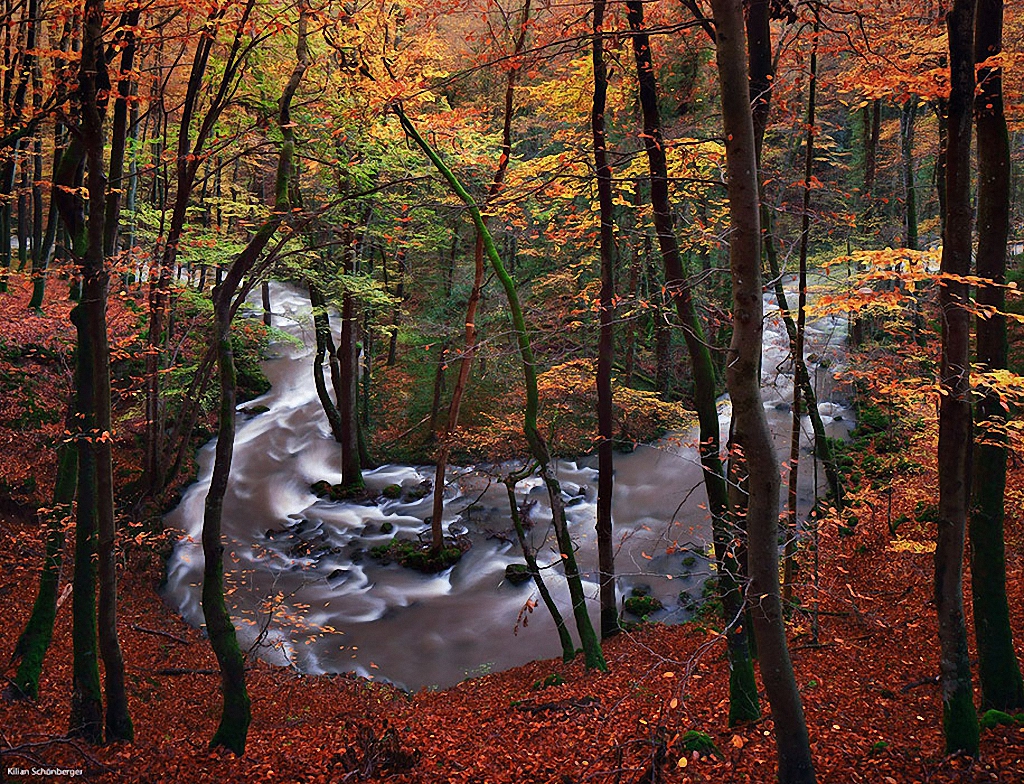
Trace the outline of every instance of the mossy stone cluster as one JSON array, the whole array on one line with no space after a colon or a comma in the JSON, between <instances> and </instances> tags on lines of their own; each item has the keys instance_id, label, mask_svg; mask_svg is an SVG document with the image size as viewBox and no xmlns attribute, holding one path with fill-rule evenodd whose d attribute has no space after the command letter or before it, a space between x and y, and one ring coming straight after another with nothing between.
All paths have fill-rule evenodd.
<instances>
[{"instance_id":1,"label":"mossy stone cluster","mask_svg":"<svg viewBox=\"0 0 1024 784\"><path fill-rule=\"evenodd\" d=\"M434 574L444 571L458 562L464 551L458 546L446 546L436 553L431 551L430 546L417 541L395 538L389 542L372 548L369 553L384 564L395 562L404 567L427 574Z\"/></svg>"}]
</instances>

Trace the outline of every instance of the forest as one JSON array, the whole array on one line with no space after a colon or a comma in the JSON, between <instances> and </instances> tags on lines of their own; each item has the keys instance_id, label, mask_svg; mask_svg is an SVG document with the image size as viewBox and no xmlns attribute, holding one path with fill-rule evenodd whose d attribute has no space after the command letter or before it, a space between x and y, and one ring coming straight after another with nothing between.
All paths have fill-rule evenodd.
<instances>
[{"instance_id":1,"label":"forest","mask_svg":"<svg viewBox=\"0 0 1024 784\"><path fill-rule=\"evenodd\" d=\"M1024 300L1024 12L1000 0L479 0L0 0L0 662L0 781L602 784L1024 782Z\"/></svg>"}]
</instances>

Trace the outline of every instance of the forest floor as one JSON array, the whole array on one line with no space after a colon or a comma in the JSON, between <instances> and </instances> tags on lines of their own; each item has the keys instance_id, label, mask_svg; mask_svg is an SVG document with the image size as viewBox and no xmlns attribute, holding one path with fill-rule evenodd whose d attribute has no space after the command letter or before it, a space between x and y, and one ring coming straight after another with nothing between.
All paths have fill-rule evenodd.
<instances>
[{"instance_id":1,"label":"forest floor","mask_svg":"<svg viewBox=\"0 0 1024 784\"><path fill-rule=\"evenodd\" d=\"M123 543L119 621L137 740L95 748L66 737L71 686L71 601L61 604L37 702L0 702L0 780L15 782L77 778L92 782L328 782L384 780L397 784L452 782L482 783L775 782L773 725L770 718L735 728L726 727L728 675L722 636L707 626L645 624L606 643L609 673L586 672L581 662L539 661L505 672L470 679L450 689L407 694L386 684L346 675L313 677L253 660L248 675L254 717L245 756L207 749L221 710L215 659L201 632L185 624L159 597L163 562L153 541L127 534ZM935 497L934 427L923 428L911 448L924 467L919 473L898 473L893 482L891 516L884 495L851 535L841 536L835 523L821 528L817 595L809 553L801 562L799 594L805 607L819 597L819 642L811 638L811 615L797 613L790 624L790 643L820 782L1005 782L1024 782L1024 726L1015 723L984 730L979 759L943 755L936 622L931 596L933 524L913 522L919 501ZM0 431L0 459L8 501L0 505L0 650L5 665L33 602L42 550L31 497L46 497L50 445L60 433L63 414L34 426L4 409ZM12 382L1 393L8 400L21 376L68 372L46 347L68 337L66 308L27 318L19 296L0 297L0 376ZM1014 466L1007 502L1008 591L1018 653L1024 655L1024 467ZM687 750L692 730L709 735L714 751ZM39 406L63 412L62 395L50 395L41 384ZM908 516L893 537L888 520ZM112 321L125 315L115 303Z\"/></svg>"}]
</instances>

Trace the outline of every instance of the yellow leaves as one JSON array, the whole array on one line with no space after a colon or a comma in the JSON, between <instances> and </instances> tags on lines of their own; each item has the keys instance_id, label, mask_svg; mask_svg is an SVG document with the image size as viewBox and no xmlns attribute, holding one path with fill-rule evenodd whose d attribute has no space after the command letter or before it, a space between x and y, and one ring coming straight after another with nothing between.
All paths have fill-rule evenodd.
<instances>
[{"instance_id":1,"label":"yellow leaves","mask_svg":"<svg viewBox=\"0 0 1024 784\"><path fill-rule=\"evenodd\" d=\"M889 545L888 550L892 552L919 554L934 553L936 548L935 542L909 540L901 539L893 540Z\"/></svg>"}]
</instances>

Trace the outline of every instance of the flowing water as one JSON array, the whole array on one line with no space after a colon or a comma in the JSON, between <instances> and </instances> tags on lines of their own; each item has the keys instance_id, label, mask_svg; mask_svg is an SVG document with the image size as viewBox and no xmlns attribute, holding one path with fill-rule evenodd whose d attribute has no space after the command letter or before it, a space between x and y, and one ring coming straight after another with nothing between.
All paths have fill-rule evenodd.
<instances>
[{"instance_id":1,"label":"flowing water","mask_svg":"<svg viewBox=\"0 0 1024 784\"><path fill-rule=\"evenodd\" d=\"M362 504L318 499L309 488L315 480L340 481L339 454L314 389L311 366L315 345L309 301L296 288L273 284L274 325L298 339L276 343L264 367L273 389L241 409L223 522L228 600L244 648L257 643L264 658L311 673L353 671L413 689L449 686L469 676L561 654L554 626L542 604L531 612L537 597L532 582L517 587L504 580L505 565L523 562L511 524L505 487L496 479L508 466L453 468L447 478L444 521L451 531L468 537L473 545L454 568L432 577L392 565L382 565L367 552L397 535L413 539L424 534L432 498L420 495L433 479L433 467L389 465L364 473L367 486L376 491L398 484L403 497ZM614 520L619 594L644 585L666 605L656 618L668 622L686 620L679 593L698 594L710 571L706 552L710 535L694 432L679 433L615 458ZM184 533L171 558L165 597L191 624L203 624L199 587L202 573L201 524L213 461L213 441L199 452L199 478L165 522ZM592 614L597 615L595 514L597 461L587 458L556 463ZM808 325L808 352L818 360L811 368L820 390L819 405L831 436L843 436L853 421L831 379L841 357L845 326L828 317ZM763 366L766 408L782 454L788 454L792 386L786 335L775 313L767 321ZM528 512L540 564L557 563L545 491L537 478L520 483L517 498ZM568 595L560 570L547 569L545 579L571 626ZM803 461L801 503L807 509L815 496L810 457ZM728 399L719 404L723 433L728 426ZM243 413L254 406L266 406L265 413Z\"/></svg>"}]
</instances>

